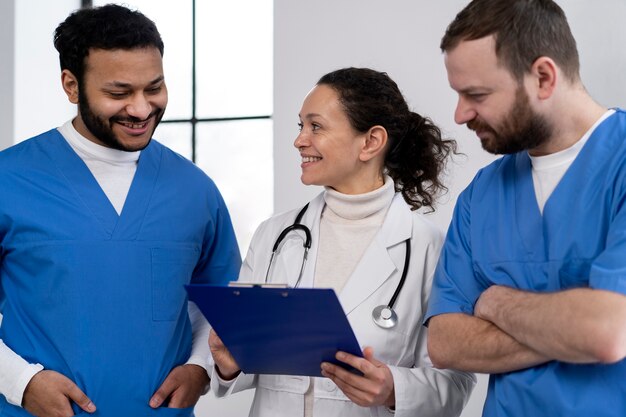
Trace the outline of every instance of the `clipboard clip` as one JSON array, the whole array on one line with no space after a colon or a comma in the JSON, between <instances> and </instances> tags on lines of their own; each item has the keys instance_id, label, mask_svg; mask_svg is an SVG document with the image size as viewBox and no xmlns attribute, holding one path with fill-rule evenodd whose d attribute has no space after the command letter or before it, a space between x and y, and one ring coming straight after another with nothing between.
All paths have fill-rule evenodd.
<instances>
[{"instance_id":1,"label":"clipboard clip","mask_svg":"<svg viewBox=\"0 0 626 417\"><path fill-rule=\"evenodd\" d=\"M288 289L288 285L285 283L259 283L255 282L237 281L230 281L228 284L229 287L250 288L271 288Z\"/></svg>"}]
</instances>

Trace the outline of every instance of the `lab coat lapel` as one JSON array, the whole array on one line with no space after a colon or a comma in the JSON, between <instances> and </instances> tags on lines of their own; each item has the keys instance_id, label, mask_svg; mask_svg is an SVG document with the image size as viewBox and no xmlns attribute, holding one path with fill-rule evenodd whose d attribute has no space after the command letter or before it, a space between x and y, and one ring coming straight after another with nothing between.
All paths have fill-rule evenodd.
<instances>
[{"instance_id":1,"label":"lab coat lapel","mask_svg":"<svg viewBox=\"0 0 626 417\"><path fill-rule=\"evenodd\" d=\"M59 167L61 174L65 177L70 188L75 191L80 201L92 214L101 226L107 238L111 238L119 217L114 208L87 166L82 160L74 151L58 130L53 130L54 134L50 137L44 150L55 164Z\"/></svg>"},{"instance_id":2,"label":"lab coat lapel","mask_svg":"<svg viewBox=\"0 0 626 417\"><path fill-rule=\"evenodd\" d=\"M339 296L340 301L346 314L350 312L374 293L395 271L402 272L404 257L404 251L399 259L394 261L390 254L390 249L400 244L411 237L412 229L411 214L399 193L395 195L381 228L364 254Z\"/></svg>"}]
</instances>

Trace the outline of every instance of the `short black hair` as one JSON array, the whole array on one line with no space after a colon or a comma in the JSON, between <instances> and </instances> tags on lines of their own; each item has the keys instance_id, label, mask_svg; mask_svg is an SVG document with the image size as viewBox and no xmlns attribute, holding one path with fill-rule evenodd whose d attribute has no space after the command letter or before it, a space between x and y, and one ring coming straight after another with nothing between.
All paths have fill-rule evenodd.
<instances>
[{"instance_id":1,"label":"short black hair","mask_svg":"<svg viewBox=\"0 0 626 417\"><path fill-rule=\"evenodd\" d=\"M141 48L156 47L163 57L164 44L154 22L138 11L114 4L109 4L101 7L79 9L68 16L56 29L54 35L54 45L59 53L61 70L68 69L82 84L85 66L85 61L90 49L114 50L119 49L127 50Z\"/></svg>"}]
</instances>

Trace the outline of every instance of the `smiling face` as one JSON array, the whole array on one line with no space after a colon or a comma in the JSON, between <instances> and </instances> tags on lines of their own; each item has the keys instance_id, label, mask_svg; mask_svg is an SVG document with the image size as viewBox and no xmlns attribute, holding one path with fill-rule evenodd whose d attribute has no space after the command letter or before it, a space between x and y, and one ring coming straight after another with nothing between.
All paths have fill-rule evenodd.
<instances>
[{"instance_id":1,"label":"smiling face","mask_svg":"<svg viewBox=\"0 0 626 417\"><path fill-rule=\"evenodd\" d=\"M464 41L446 53L445 62L451 87L457 92L459 96L454 120L459 124L465 124L477 134L484 149L495 154L508 154L535 148L548 141L553 131L545 118L533 110L528 94L523 83L514 78L508 69L499 63L495 51L495 40L490 36L478 40Z\"/></svg>"},{"instance_id":2,"label":"smiling face","mask_svg":"<svg viewBox=\"0 0 626 417\"><path fill-rule=\"evenodd\" d=\"M167 91L163 77L162 58L157 48L149 47L129 50L110 50L92 49L86 59L84 78L80 85L72 73L65 69L62 74L63 84L70 101L79 105L78 117L74 121L74 126L81 135L94 142L104 146L125 151L137 151L146 147L163 115L167 102Z\"/></svg>"},{"instance_id":3,"label":"smiling face","mask_svg":"<svg viewBox=\"0 0 626 417\"><path fill-rule=\"evenodd\" d=\"M301 180L305 185L318 185L330 187L344 194L356 194L364 192L365 185L371 169L362 159L362 153L366 140L366 134L357 132L352 126L343 108L336 91L330 87L322 84L314 87L305 98L299 115L300 121L300 132L293 144L299 151L302 158L301 167L302 171Z\"/></svg>"}]
</instances>

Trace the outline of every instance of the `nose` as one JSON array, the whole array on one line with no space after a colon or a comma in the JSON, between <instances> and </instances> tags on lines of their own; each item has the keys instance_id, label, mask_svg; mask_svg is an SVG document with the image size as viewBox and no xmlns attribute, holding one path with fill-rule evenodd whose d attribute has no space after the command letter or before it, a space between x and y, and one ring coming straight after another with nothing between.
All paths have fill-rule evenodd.
<instances>
[{"instance_id":1,"label":"nose","mask_svg":"<svg viewBox=\"0 0 626 417\"><path fill-rule=\"evenodd\" d=\"M126 109L128 115L136 118L140 120L144 120L148 118L151 113L153 108L150 102L147 97L142 94L136 94L131 97L131 101L127 104Z\"/></svg>"},{"instance_id":2,"label":"nose","mask_svg":"<svg viewBox=\"0 0 626 417\"><path fill-rule=\"evenodd\" d=\"M454 118L455 122L460 125L465 124L472 120L476 117L476 113L471 106L464 97L460 96L459 97L455 111Z\"/></svg>"},{"instance_id":3,"label":"nose","mask_svg":"<svg viewBox=\"0 0 626 417\"><path fill-rule=\"evenodd\" d=\"M298 149L307 146L308 142L306 135L301 131L300 132L294 141L294 147L296 147Z\"/></svg>"}]
</instances>

